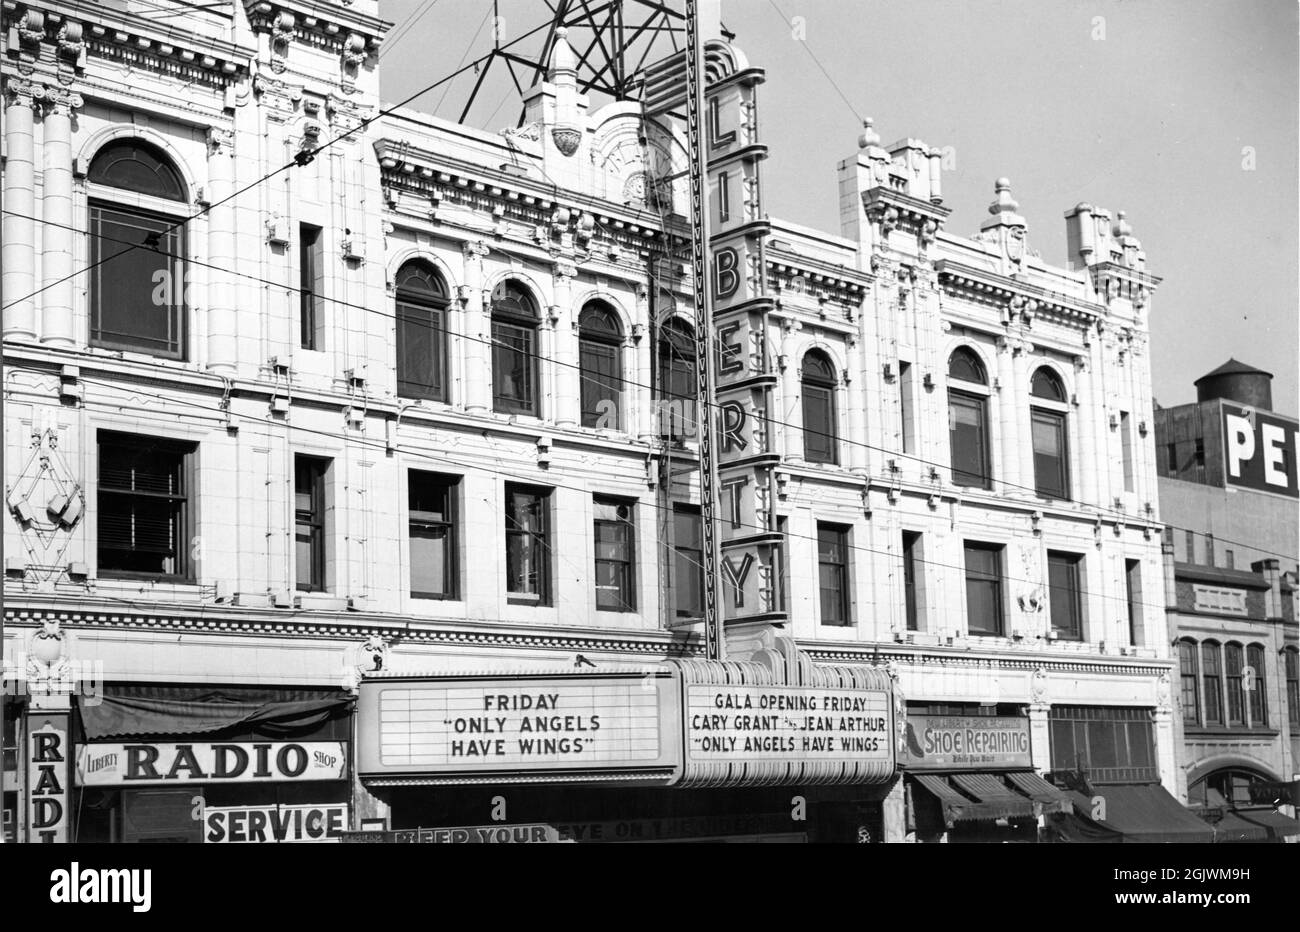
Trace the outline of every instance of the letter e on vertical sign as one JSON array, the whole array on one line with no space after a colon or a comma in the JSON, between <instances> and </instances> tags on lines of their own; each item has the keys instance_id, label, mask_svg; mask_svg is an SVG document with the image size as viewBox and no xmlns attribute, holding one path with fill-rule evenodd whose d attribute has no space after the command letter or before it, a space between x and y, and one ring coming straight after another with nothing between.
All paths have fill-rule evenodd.
<instances>
[{"instance_id":1,"label":"letter e on vertical sign","mask_svg":"<svg viewBox=\"0 0 1300 932\"><path fill-rule=\"evenodd\" d=\"M35 843L67 843L69 758L68 749L68 713L34 713L28 717L26 745L27 755L28 812L28 841Z\"/></svg>"}]
</instances>

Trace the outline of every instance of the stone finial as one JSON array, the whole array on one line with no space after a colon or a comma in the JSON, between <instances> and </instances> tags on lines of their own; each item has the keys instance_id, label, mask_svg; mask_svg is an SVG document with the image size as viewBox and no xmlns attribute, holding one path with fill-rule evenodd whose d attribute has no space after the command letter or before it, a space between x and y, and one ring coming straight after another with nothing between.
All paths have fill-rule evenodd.
<instances>
[{"instance_id":1,"label":"stone finial","mask_svg":"<svg viewBox=\"0 0 1300 932\"><path fill-rule=\"evenodd\" d=\"M1131 225L1127 219L1126 211L1119 210L1112 228L1113 235L1118 239L1131 236L1133 232Z\"/></svg>"},{"instance_id":2,"label":"stone finial","mask_svg":"<svg viewBox=\"0 0 1300 932\"><path fill-rule=\"evenodd\" d=\"M1019 210L1019 205L1013 198L1010 191L1011 183L1007 177L999 177L995 183L995 200L988 206L988 212L993 215L1015 213Z\"/></svg>"},{"instance_id":3,"label":"stone finial","mask_svg":"<svg viewBox=\"0 0 1300 932\"><path fill-rule=\"evenodd\" d=\"M548 80L554 83L572 83L576 85L576 78L578 67L576 56L567 39L567 27L558 27L556 31L548 69ZM558 78L567 78L567 82L560 82Z\"/></svg>"},{"instance_id":4,"label":"stone finial","mask_svg":"<svg viewBox=\"0 0 1300 932\"><path fill-rule=\"evenodd\" d=\"M881 138L874 128L874 122L872 118L866 118L863 122L864 129L863 133L859 136L858 142L859 148L864 149L875 146L880 146Z\"/></svg>"}]
</instances>

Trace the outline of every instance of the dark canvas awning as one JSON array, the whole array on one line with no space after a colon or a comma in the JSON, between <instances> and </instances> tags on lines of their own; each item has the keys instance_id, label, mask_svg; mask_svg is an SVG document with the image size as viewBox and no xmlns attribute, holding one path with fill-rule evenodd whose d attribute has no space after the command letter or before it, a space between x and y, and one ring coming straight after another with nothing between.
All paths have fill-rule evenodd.
<instances>
[{"instance_id":1,"label":"dark canvas awning","mask_svg":"<svg viewBox=\"0 0 1300 932\"><path fill-rule=\"evenodd\" d=\"M950 824L963 821L987 821L1005 818L1032 818L1036 816L1036 801L1014 790L1003 781L1001 775L989 773L975 773L935 774L915 773L908 776L920 787L936 799L942 810L945 822Z\"/></svg>"},{"instance_id":2,"label":"dark canvas awning","mask_svg":"<svg viewBox=\"0 0 1300 932\"><path fill-rule=\"evenodd\" d=\"M1246 823L1261 826L1267 833L1270 841L1300 840L1300 821L1271 809L1241 809L1232 811L1236 818Z\"/></svg>"},{"instance_id":3,"label":"dark canvas awning","mask_svg":"<svg viewBox=\"0 0 1300 932\"><path fill-rule=\"evenodd\" d=\"M1073 812L1073 806L1069 798L1061 791L1032 771L1007 773L1007 776L1016 788L1031 799L1040 804L1042 814Z\"/></svg>"},{"instance_id":4,"label":"dark canvas awning","mask_svg":"<svg viewBox=\"0 0 1300 932\"><path fill-rule=\"evenodd\" d=\"M1265 827L1245 820L1241 818L1231 810L1224 810L1221 818L1216 822L1210 823L1214 831L1214 839L1215 843L1264 842L1269 841L1269 832Z\"/></svg>"},{"instance_id":5,"label":"dark canvas awning","mask_svg":"<svg viewBox=\"0 0 1300 932\"><path fill-rule=\"evenodd\" d=\"M1214 829L1185 808L1159 784L1118 784L1096 786L1092 795L1076 791L1068 791L1076 810L1075 818L1086 824L1088 831L1093 832L1098 828L1121 835L1124 842L1176 843L1211 843L1214 839ZM1094 797L1101 797L1099 808L1104 809L1104 819L1093 819Z\"/></svg>"},{"instance_id":6,"label":"dark canvas awning","mask_svg":"<svg viewBox=\"0 0 1300 932\"><path fill-rule=\"evenodd\" d=\"M207 734L240 727L253 728L269 733L289 733L319 725L354 701L349 695L339 690L281 689L228 690L181 687L133 687L109 687L102 696L79 697L78 704L87 740L109 740L121 738Z\"/></svg>"}]
</instances>

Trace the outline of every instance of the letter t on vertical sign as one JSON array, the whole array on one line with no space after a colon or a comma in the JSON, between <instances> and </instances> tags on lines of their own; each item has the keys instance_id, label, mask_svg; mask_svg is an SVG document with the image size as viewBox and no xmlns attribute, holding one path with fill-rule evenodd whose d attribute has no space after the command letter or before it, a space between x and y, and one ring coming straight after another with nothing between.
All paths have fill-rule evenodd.
<instances>
[{"instance_id":1,"label":"letter t on vertical sign","mask_svg":"<svg viewBox=\"0 0 1300 932\"><path fill-rule=\"evenodd\" d=\"M28 714L25 741L28 808L27 813L28 841L34 843L64 843L68 842L69 714L63 711L50 713L33 710Z\"/></svg>"},{"instance_id":2,"label":"letter t on vertical sign","mask_svg":"<svg viewBox=\"0 0 1300 932\"><path fill-rule=\"evenodd\" d=\"M714 330L710 297L712 293L710 270L706 257L709 242L707 193L707 155L701 125L704 112L704 43L701 31L699 0L685 0L687 41L686 72L686 104L688 147L690 155L689 185L690 189L694 306L697 339L696 346L697 392L701 478L702 555L704 562L704 617L706 657L713 660L725 660L719 599L720 543L716 529L715 506L718 499L718 481L716 455L714 448Z\"/></svg>"}]
</instances>

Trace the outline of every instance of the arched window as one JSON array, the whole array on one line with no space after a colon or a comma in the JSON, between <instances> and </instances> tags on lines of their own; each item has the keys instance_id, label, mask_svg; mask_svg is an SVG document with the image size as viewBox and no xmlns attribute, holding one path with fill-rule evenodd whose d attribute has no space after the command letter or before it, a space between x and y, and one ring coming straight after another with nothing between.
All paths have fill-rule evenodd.
<instances>
[{"instance_id":1,"label":"arched window","mask_svg":"<svg viewBox=\"0 0 1300 932\"><path fill-rule=\"evenodd\" d=\"M1300 651L1289 647L1284 650L1284 658L1288 715L1293 729L1300 728Z\"/></svg>"},{"instance_id":2,"label":"arched window","mask_svg":"<svg viewBox=\"0 0 1300 932\"><path fill-rule=\"evenodd\" d=\"M970 349L963 347L954 351L950 357L948 369L949 387L948 392L952 479L954 484L987 489L991 488L991 477L988 430L988 392L986 371L978 356Z\"/></svg>"},{"instance_id":3,"label":"arched window","mask_svg":"<svg viewBox=\"0 0 1300 932\"><path fill-rule=\"evenodd\" d=\"M838 462L837 450L838 446L835 401L835 392L837 381L835 369L828 357L822 352L814 350L804 356L801 372L801 383L804 457L807 461L833 464Z\"/></svg>"},{"instance_id":4,"label":"arched window","mask_svg":"<svg viewBox=\"0 0 1300 932\"><path fill-rule=\"evenodd\" d=\"M1070 496L1066 421L1068 405L1064 386L1059 376L1048 367L1041 367L1034 372L1031 381L1031 425L1036 492L1048 498L1068 500Z\"/></svg>"},{"instance_id":5,"label":"arched window","mask_svg":"<svg viewBox=\"0 0 1300 932\"><path fill-rule=\"evenodd\" d=\"M661 438L675 442L681 442L696 435L696 410L697 380L695 360L695 332L689 325L676 318L671 318L661 327L657 350L658 362L659 428Z\"/></svg>"},{"instance_id":6,"label":"arched window","mask_svg":"<svg viewBox=\"0 0 1300 932\"><path fill-rule=\"evenodd\" d=\"M94 346L178 359L184 358L186 346L186 247L184 203L187 199L186 188L178 171L159 150L139 140L129 139L107 144L93 157L87 173L89 196L89 262L90 344Z\"/></svg>"},{"instance_id":7,"label":"arched window","mask_svg":"<svg viewBox=\"0 0 1300 932\"><path fill-rule=\"evenodd\" d=\"M1201 646L1201 654L1204 703L1204 724L1209 725L1223 725L1221 647L1217 641L1205 641Z\"/></svg>"},{"instance_id":8,"label":"arched window","mask_svg":"<svg viewBox=\"0 0 1300 932\"><path fill-rule=\"evenodd\" d=\"M1200 711L1198 681L1198 654L1196 641L1188 639L1179 640L1180 680L1183 717L1185 723L1193 726L1199 724Z\"/></svg>"},{"instance_id":9,"label":"arched window","mask_svg":"<svg viewBox=\"0 0 1300 932\"><path fill-rule=\"evenodd\" d=\"M491 303L493 354L492 376L493 382L494 410L500 413L538 415L537 314L532 298L516 281L508 280L499 284L492 293Z\"/></svg>"},{"instance_id":10,"label":"arched window","mask_svg":"<svg viewBox=\"0 0 1300 932\"><path fill-rule=\"evenodd\" d=\"M620 415L623 389L622 350L623 332L618 317L612 308L602 302L592 301L584 307L579 318L579 354L581 413L583 427L619 429L621 423Z\"/></svg>"},{"instance_id":11,"label":"arched window","mask_svg":"<svg viewBox=\"0 0 1300 932\"><path fill-rule=\"evenodd\" d=\"M1227 699L1227 721L1229 725L1241 725L1245 723L1243 680L1243 653L1241 644L1229 641L1224 648L1224 662Z\"/></svg>"},{"instance_id":12,"label":"arched window","mask_svg":"<svg viewBox=\"0 0 1300 932\"><path fill-rule=\"evenodd\" d=\"M405 397L424 398L447 402L446 315L449 304L449 293L445 281L429 263L414 259L404 264L396 275L396 321L398 394Z\"/></svg>"},{"instance_id":13,"label":"arched window","mask_svg":"<svg viewBox=\"0 0 1300 932\"><path fill-rule=\"evenodd\" d=\"M1247 662L1253 673L1253 682L1249 691L1250 726L1263 728L1268 725L1266 679L1264 647L1253 643L1247 649Z\"/></svg>"},{"instance_id":14,"label":"arched window","mask_svg":"<svg viewBox=\"0 0 1300 932\"><path fill-rule=\"evenodd\" d=\"M1271 777L1261 772L1241 767L1233 767L1215 771L1193 782L1188 789L1188 804L1191 808L1228 806L1235 808L1250 806L1253 802L1251 788L1254 784L1276 784Z\"/></svg>"}]
</instances>

